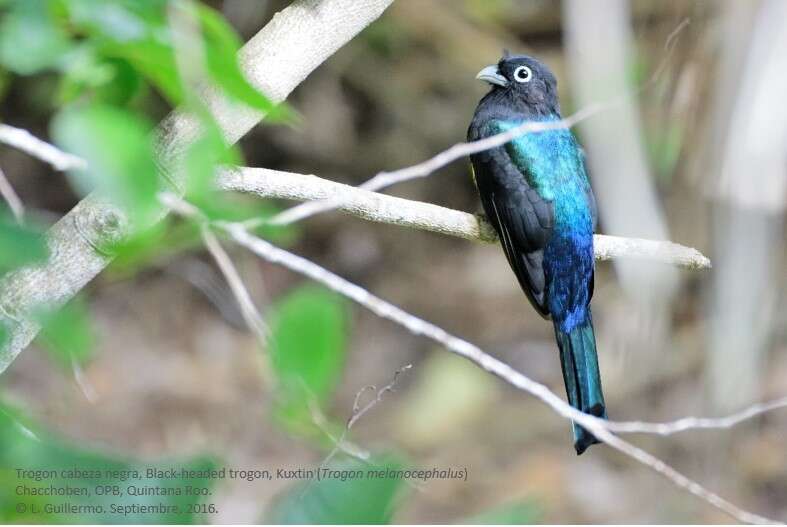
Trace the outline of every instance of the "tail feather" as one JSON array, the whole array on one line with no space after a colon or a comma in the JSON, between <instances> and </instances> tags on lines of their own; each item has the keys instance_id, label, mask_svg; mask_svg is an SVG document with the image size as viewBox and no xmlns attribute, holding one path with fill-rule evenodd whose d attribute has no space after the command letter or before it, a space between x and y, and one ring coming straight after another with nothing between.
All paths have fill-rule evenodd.
<instances>
[{"instance_id":1,"label":"tail feather","mask_svg":"<svg viewBox=\"0 0 787 527\"><path fill-rule=\"evenodd\" d=\"M571 406L585 413L606 419L606 409L603 397L592 321L589 314L587 320L574 328L569 332L564 332L555 323L555 332L559 350L564 381L569 402ZM594 435L575 423L572 423L574 439L574 445L578 455L582 454L590 445L600 442Z\"/></svg>"}]
</instances>

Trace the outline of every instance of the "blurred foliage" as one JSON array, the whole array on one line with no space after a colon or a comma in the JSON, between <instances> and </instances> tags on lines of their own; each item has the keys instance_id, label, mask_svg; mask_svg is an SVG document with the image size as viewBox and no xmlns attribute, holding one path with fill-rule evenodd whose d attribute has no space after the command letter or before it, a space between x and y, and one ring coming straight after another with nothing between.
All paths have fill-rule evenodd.
<instances>
[{"instance_id":1,"label":"blurred foliage","mask_svg":"<svg viewBox=\"0 0 787 527\"><path fill-rule=\"evenodd\" d=\"M539 523L542 515L541 508L534 501L520 501L515 502L491 509L462 522L463 524L476 525L517 525L534 524Z\"/></svg>"},{"instance_id":2,"label":"blurred foliage","mask_svg":"<svg viewBox=\"0 0 787 527\"><path fill-rule=\"evenodd\" d=\"M141 463L106 454L89 451L57 438L49 436L24 421L23 417L10 407L0 403L0 522L9 523L188 523L204 521L201 516L186 512L188 507L200 503L200 497L185 494L177 495L131 496L127 493L121 497L111 494L99 495L94 488L102 486L118 486L124 490L128 485L182 488L187 486L212 488L212 480L175 478L134 480L128 477L128 471L137 470L144 473L145 469L158 465ZM16 493L18 486L47 487L51 484L56 488L81 487L90 489L90 496L25 496L24 500L28 505L28 511L19 512L17 505L21 499ZM133 513L126 515L112 514L110 504L133 505L148 505L159 504L177 506L179 513ZM57 506L66 503L77 505L101 505L105 511L100 514L82 514L46 512L45 506ZM191 459L165 464L196 471L215 469L215 463L208 459ZM56 470L58 477L39 481L17 477L17 469L32 470ZM74 470L101 471L102 478L62 479L62 471ZM40 512L34 514L30 512L34 505Z\"/></svg>"},{"instance_id":3,"label":"blurred foliage","mask_svg":"<svg viewBox=\"0 0 787 527\"><path fill-rule=\"evenodd\" d=\"M192 251L202 246L199 226L191 222L184 222L174 217L168 217L144 230L135 232L118 243L113 248L115 256L107 271L111 275L118 278L131 276L149 266L172 258L187 251Z\"/></svg>"},{"instance_id":4,"label":"blurred foliage","mask_svg":"<svg viewBox=\"0 0 787 527\"><path fill-rule=\"evenodd\" d=\"M393 20L384 18L379 20L364 31L360 36L371 49L382 57L394 57L401 54L407 47L411 45L411 38L408 34L407 27Z\"/></svg>"},{"instance_id":5,"label":"blurred foliage","mask_svg":"<svg viewBox=\"0 0 787 527\"><path fill-rule=\"evenodd\" d=\"M39 313L38 319L42 328L37 337L37 341L61 367L69 371L73 368L74 364L80 365L85 363L91 356L95 342L95 336L91 324L87 307L81 297L77 297L58 310Z\"/></svg>"},{"instance_id":6,"label":"blurred foliage","mask_svg":"<svg viewBox=\"0 0 787 527\"><path fill-rule=\"evenodd\" d=\"M0 63L9 70L20 75L31 75L58 65L73 47L65 30L61 25L54 23L51 9L54 4L41 1L15 1L6 6L9 10L0 23Z\"/></svg>"},{"instance_id":7,"label":"blurred foliage","mask_svg":"<svg viewBox=\"0 0 787 527\"><path fill-rule=\"evenodd\" d=\"M659 181L664 184L669 184L679 160L685 140L685 130L684 126L678 123L673 122L671 123L665 123L664 127L652 130L648 130L646 136L647 141L646 146L651 166L652 166Z\"/></svg>"},{"instance_id":8,"label":"blurred foliage","mask_svg":"<svg viewBox=\"0 0 787 527\"><path fill-rule=\"evenodd\" d=\"M151 122L147 115L152 92L158 92L171 106L179 106L196 117L203 132L169 168L173 173L184 174L186 197L202 209L209 219L232 221L275 214L273 205L216 192L212 184L217 166L244 162L238 148L226 144L219 126L195 94L210 86L227 98L267 113L268 120L291 120L294 113L274 103L247 82L236 59L242 41L219 12L195 0L110 0L99 2L88 0L5 0L0 3L0 78L3 89L13 82L13 75L36 76L35 89L47 91L45 98L54 107L49 129L56 145L87 160L87 168L70 172L67 177L76 191L83 196L96 190L122 207L131 218L132 234L110 250L120 257L116 269L134 272L162 255L199 246L199 239L194 228L179 228L183 222L169 222L160 227L153 226L160 215L157 193L166 186L158 176ZM16 224L8 214L0 214L0 274L47 257L41 228ZM88 324L67 324L45 339L48 349L71 348L70 354L81 359L88 357L86 333L78 329ZM257 233L281 241L292 240L296 229L259 228ZM184 51L194 71L182 72L176 59ZM194 22L195 35L181 35L188 23ZM55 341L60 339L67 343L61 347ZM180 49L193 43L193 49Z\"/></svg>"},{"instance_id":9,"label":"blurred foliage","mask_svg":"<svg viewBox=\"0 0 787 527\"><path fill-rule=\"evenodd\" d=\"M70 176L75 188L85 194L97 189L130 212L135 223L147 224L159 208L155 197L159 189L150 134L151 124L130 112L103 104L88 104L77 107L67 106L52 121L52 135L56 142L66 150L85 159L89 165L86 169L71 171Z\"/></svg>"},{"instance_id":10,"label":"blurred foliage","mask_svg":"<svg viewBox=\"0 0 787 527\"><path fill-rule=\"evenodd\" d=\"M336 477L310 481L293 487L279 498L265 519L266 523L279 524L385 524L390 523L397 504L397 498L401 492L404 484L404 480L388 477L368 477L368 471L403 469L404 465L394 457L388 456L364 462L352 459L330 465L326 468L339 472L362 474L362 477L348 477L344 480Z\"/></svg>"},{"instance_id":11,"label":"blurred foliage","mask_svg":"<svg viewBox=\"0 0 787 527\"><path fill-rule=\"evenodd\" d=\"M6 208L0 207L0 275L18 267L46 259L48 252L44 238L41 231L28 225L19 225Z\"/></svg>"},{"instance_id":12,"label":"blurred foliage","mask_svg":"<svg viewBox=\"0 0 787 527\"><path fill-rule=\"evenodd\" d=\"M271 327L270 352L272 365L277 378L276 415L287 429L308 435L314 432L313 404L321 411L336 389L344 364L348 318L346 305L342 298L327 290L310 285L298 288L276 303L270 311L268 317Z\"/></svg>"},{"instance_id":13,"label":"blurred foliage","mask_svg":"<svg viewBox=\"0 0 787 527\"><path fill-rule=\"evenodd\" d=\"M507 12L507 6L505 1L501 1L491 2L487 0L464 0L464 7L470 16L480 21L489 22L496 22L505 17Z\"/></svg>"},{"instance_id":14,"label":"blurred foliage","mask_svg":"<svg viewBox=\"0 0 787 527\"><path fill-rule=\"evenodd\" d=\"M57 144L87 160L90 168L70 174L74 188L82 194L98 189L124 207L134 219L133 225L140 228L150 223L159 207L155 196L159 186L154 159L150 125L138 100L153 88L173 106L179 105L199 118L203 133L171 170L188 174L188 197L207 210L213 219L236 219L244 213L252 215L254 210L221 205L210 183L217 165L242 162L239 150L225 144L219 127L194 94L210 84L228 98L266 113L269 120L292 120L294 113L282 105L276 105L250 85L242 73L236 56L242 42L220 13L201 3L191 0L151 0L143 2L124 0L97 2L89 0L8 0L0 6L0 66L18 75L55 74L60 79L55 102L60 108L51 123L52 136ZM190 59L202 57L202 66L189 62L190 76L203 72L205 77L186 80L176 58L191 35L181 35L183 24L172 24L178 18L196 22L197 46L188 49Z\"/></svg>"},{"instance_id":15,"label":"blurred foliage","mask_svg":"<svg viewBox=\"0 0 787 527\"><path fill-rule=\"evenodd\" d=\"M203 249L199 227L192 222L186 222L174 217L170 216L146 229L135 232L112 247L115 257L106 272L118 279L130 276L150 266L163 264L170 260L187 252L192 252ZM268 201L262 201L255 197L227 193L215 202L207 205L208 210L227 210L224 219L237 216L236 220L251 217L258 218L270 218L282 211L279 207ZM297 224L278 226L262 223L252 231L282 247L290 246L300 237L301 227Z\"/></svg>"},{"instance_id":16,"label":"blurred foliage","mask_svg":"<svg viewBox=\"0 0 787 527\"><path fill-rule=\"evenodd\" d=\"M398 412L397 427L408 431L408 442L417 447L436 447L446 437L461 435L468 423L482 415L494 402L499 395L499 387L491 377L468 361L461 357L435 350L420 364L416 374L417 379L409 389Z\"/></svg>"}]
</instances>

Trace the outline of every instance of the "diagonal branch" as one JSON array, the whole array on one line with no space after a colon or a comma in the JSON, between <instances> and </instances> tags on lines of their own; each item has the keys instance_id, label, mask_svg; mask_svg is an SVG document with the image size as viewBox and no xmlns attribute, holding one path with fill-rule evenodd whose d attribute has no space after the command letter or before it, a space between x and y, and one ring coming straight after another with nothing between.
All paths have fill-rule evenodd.
<instances>
[{"instance_id":1,"label":"diagonal branch","mask_svg":"<svg viewBox=\"0 0 787 527\"><path fill-rule=\"evenodd\" d=\"M327 203L334 204L341 211L370 221L391 224L454 236L474 241L491 242L497 241L496 233L489 223L481 217L432 204L385 195L319 178L315 176L264 169L245 167L225 170L218 176L218 185L220 189L254 194L261 197L276 198L311 202L322 206ZM710 260L695 249L666 241L658 241L602 235L595 235L594 240L595 257L601 261L616 258L634 258L660 262L690 269L702 269L711 267ZM298 206L289 210L297 211Z\"/></svg>"},{"instance_id":2,"label":"diagonal branch","mask_svg":"<svg viewBox=\"0 0 787 527\"><path fill-rule=\"evenodd\" d=\"M517 371L507 364L493 357L474 345L451 334L439 327L413 315L306 259L284 250L250 234L243 225L236 223L218 225L236 242L268 261L281 265L315 280L349 298L381 317L399 324L414 334L423 336L440 344L450 351L466 358L515 387L531 394L546 404L560 416L575 421L611 447L636 460L663 476L676 486L685 490L741 522L757 524L779 524L773 520L742 509L679 472L663 461L615 435L608 429L605 421L578 411L570 406L548 388Z\"/></svg>"}]
</instances>

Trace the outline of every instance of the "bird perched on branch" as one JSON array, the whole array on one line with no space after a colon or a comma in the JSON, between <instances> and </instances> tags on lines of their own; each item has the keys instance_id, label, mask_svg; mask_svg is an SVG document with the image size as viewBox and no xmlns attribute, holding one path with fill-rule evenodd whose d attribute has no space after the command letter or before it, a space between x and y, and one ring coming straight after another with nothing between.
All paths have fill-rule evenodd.
<instances>
[{"instance_id":1,"label":"bird perched on branch","mask_svg":"<svg viewBox=\"0 0 787 527\"><path fill-rule=\"evenodd\" d=\"M526 295L539 314L553 322L568 399L573 408L598 417L606 418L590 305L594 284L594 260L593 241L596 219L595 201L585 169L582 149L568 129L562 128L523 134L503 145L471 156L474 175L485 213L498 234L508 261ZM545 122L560 120L556 78L547 66L532 57L505 53L497 65L487 66L476 77L490 84L491 89L479 102L468 131L468 140L473 141L501 133L530 121ZM578 455L599 441L589 432L573 422L574 445Z\"/></svg>"}]
</instances>

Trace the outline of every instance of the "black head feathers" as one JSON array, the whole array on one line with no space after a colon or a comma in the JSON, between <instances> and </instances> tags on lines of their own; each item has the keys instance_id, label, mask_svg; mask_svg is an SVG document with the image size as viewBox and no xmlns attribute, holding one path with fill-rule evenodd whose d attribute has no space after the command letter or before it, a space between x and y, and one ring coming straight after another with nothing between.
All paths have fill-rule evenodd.
<instances>
[{"instance_id":1,"label":"black head feathers","mask_svg":"<svg viewBox=\"0 0 787 527\"><path fill-rule=\"evenodd\" d=\"M500 104L504 104L518 113L523 113L529 116L538 116L559 115L559 107L557 95L557 82L555 76L546 65L534 58L526 55L513 55L504 50L503 56L496 65L487 66L476 77L490 84L492 89L484 99L489 99Z\"/></svg>"}]
</instances>

